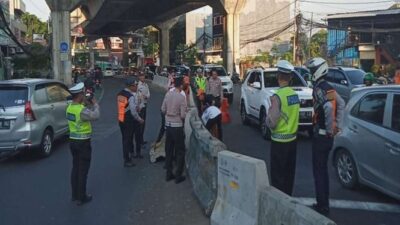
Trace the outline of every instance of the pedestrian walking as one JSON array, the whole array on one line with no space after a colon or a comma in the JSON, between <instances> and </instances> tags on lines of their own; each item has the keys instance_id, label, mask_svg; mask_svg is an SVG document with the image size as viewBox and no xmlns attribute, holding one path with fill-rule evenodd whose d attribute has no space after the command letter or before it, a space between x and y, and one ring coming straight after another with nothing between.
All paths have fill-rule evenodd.
<instances>
[{"instance_id":1,"label":"pedestrian walking","mask_svg":"<svg viewBox=\"0 0 400 225\"><path fill-rule=\"evenodd\" d=\"M212 70L211 72L211 76L208 80L206 84L206 96L211 96L215 99L213 99L215 102L215 106L219 108L221 105L222 100L223 96L223 92L222 83L221 79L218 76L218 74L216 70Z\"/></svg>"},{"instance_id":2,"label":"pedestrian walking","mask_svg":"<svg viewBox=\"0 0 400 225\"><path fill-rule=\"evenodd\" d=\"M210 98L209 97L206 101L206 107L202 115L202 120L206 127L206 129L210 131L213 135L215 137L222 141L222 115L221 110L214 105L214 101Z\"/></svg>"},{"instance_id":3,"label":"pedestrian walking","mask_svg":"<svg viewBox=\"0 0 400 225\"><path fill-rule=\"evenodd\" d=\"M343 116L345 104L344 100L337 94L335 90L325 79L325 78L328 73L328 64L323 58L313 58L306 65L311 72L312 80L314 83L313 93L314 109L314 134L312 148L312 159L314 180L315 184L316 200L317 203L313 205L313 208L320 213L327 215L329 212L329 187L328 162L329 154L332 148L335 136L340 130L339 126Z\"/></svg>"},{"instance_id":4,"label":"pedestrian walking","mask_svg":"<svg viewBox=\"0 0 400 225\"><path fill-rule=\"evenodd\" d=\"M140 106L139 104L140 111L139 113L140 117L144 120L144 123L140 124L140 131L139 129L140 134L141 144L143 145L147 144L147 141L144 140L144 132L146 123L147 107L148 101L150 97L150 91L148 86L146 82L145 83L145 78L144 74L140 74L138 78L139 78L138 87L138 95Z\"/></svg>"},{"instance_id":5,"label":"pedestrian walking","mask_svg":"<svg viewBox=\"0 0 400 225\"><path fill-rule=\"evenodd\" d=\"M166 166L167 172L166 177L166 181L171 181L169 180L175 179L175 183L183 182L186 178L181 174L183 174L185 154L184 137L184 132L183 128L184 122L186 116L187 108L187 103L185 97L181 93L183 84L183 80L181 77L175 79L175 90L167 92L162 104L162 111L165 115L166 135L166 142L165 146L166 158ZM176 170L174 175L173 171L173 160L175 154L176 160Z\"/></svg>"},{"instance_id":6,"label":"pedestrian walking","mask_svg":"<svg viewBox=\"0 0 400 225\"><path fill-rule=\"evenodd\" d=\"M137 101L137 82L131 78L126 80L126 88L121 91L117 96L118 110L118 119L121 132L122 136L123 154L124 164L125 167L132 167L136 165L132 162L132 158L135 151L135 147L133 143L133 139L135 138L136 144L136 153L138 157L141 157L140 152L141 146L141 142L139 133L140 125L144 123L144 119L140 117L139 112L139 107Z\"/></svg>"},{"instance_id":7,"label":"pedestrian walking","mask_svg":"<svg viewBox=\"0 0 400 225\"><path fill-rule=\"evenodd\" d=\"M88 172L90 167L92 150L91 145L91 140L92 130L91 121L97 120L100 116L99 106L94 97L89 100L85 100L84 89L84 84L81 82L69 89L72 95L72 103L67 106L66 115L68 121L70 148L73 162L71 175L72 201L76 201L78 206L89 202L92 200L92 196L87 193L86 189Z\"/></svg>"},{"instance_id":8,"label":"pedestrian walking","mask_svg":"<svg viewBox=\"0 0 400 225\"><path fill-rule=\"evenodd\" d=\"M287 60L282 60L277 62L278 72L277 79L280 87L275 94L270 99L271 105L268 111L267 122L268 127L271 129L271 150L270 154L271 174L271 182L274 187L289 195L292 195L294 183L296 165L297 143L297 136L299 117L300 102L297 94L289 85L293 75L294 67Z\"/></svg>"}]
</instances>

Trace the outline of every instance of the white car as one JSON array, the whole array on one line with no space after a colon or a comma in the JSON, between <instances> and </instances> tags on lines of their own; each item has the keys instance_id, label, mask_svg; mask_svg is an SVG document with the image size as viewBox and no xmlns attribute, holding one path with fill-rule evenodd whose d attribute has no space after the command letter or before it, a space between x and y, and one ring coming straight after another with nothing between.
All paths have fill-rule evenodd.
<instances>
[{"instance_id":1,"label":"white car","mask_svg":"<svg viewBox=\"0 0 400 225\"><path fill-rule=\"evenodd\" d=\"M112 68L106 68L104 72L104 77L109 77L114 76L114 70L113 72Z\"/></svg>"},{"instance_id":2,"label":"white car","mask_svg":"<svg viewBox=\"0 0 400 225\"><path fill-rule=\"evenodd\" d=\"M205 65L200 67L201 68L202 68L203 73L206 73L206 70L211 71L215 70L217 72L218 76L221 80L222 84L223 92L224 97L227 98L229 103L231 104L233 101L233 83L231 79L231 75L227 73L224 67L220 65L208 64Z\"/></svg>"},{"instance_id":3,"label":"white car","mask_svg":"<svg viewBox=\"0 0 400 225\"><path fill-rule=\"evenodd\" d=\"M248 72L245 80L242 85L241 92L241 117L242 123L246 125L251 121L259 123L262 135L266 139L270 139L270 131L266 124L267 113L270 106L270 97L274 95L279 87L277 79L278 68L271 68L269 69L253 69ZM290 85L296 92L299 96L301 104L300 107L299 130L307 130L310 137L313 135L313 128L312 124L313 110L312 89L308 87L306 81L301 76L301 75L294 71L293 74L293 78Z\"/></svg>"}]
</instances>

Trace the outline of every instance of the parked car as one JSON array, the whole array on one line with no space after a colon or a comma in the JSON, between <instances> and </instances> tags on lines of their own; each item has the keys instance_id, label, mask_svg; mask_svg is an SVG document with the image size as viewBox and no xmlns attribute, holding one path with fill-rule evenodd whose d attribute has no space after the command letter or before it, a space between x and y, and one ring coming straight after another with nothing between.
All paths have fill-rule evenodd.
<instances>
[{"instance_id":1,"label":"parked car","mask_svg":"<svg viewBox=\"0 0 400 225\"><path fill-rule=\"evenodd\" d=\"M220 65L210 64L205 64L207 65L202 65L201 67L204 74L205 76L206 70L210 71L214 70L218 73L218 77L220 78L222 82L223 94L228 100L229 103L232 103L234 94L233 91L233 83L231 79L231 75L227 73L224 67Z\"/></svg>"},{"instance_id":2,"label":"parked car","mask_svg":"<svg viewBox=\"0 0 400 225\"><path fill-rule=\"evenodd\" d=\"M21 150L30 149L38 149L41 156L49 156L53 149L53 140L61 137L67 134L68 130L68 126L65 114L67 106L67 100L71 96L66 86L58 81L41 79L25 79L21 80L16 80L0 81L0 154L11 154Z\"/></svg>"},{"instance_id":3,"label":"parked car","mask_svg":"<svg viewBox=\"0 0 400 225\"><path fill-rule=\"evenodd\" d=\"M363 87L364 85L364 77L366 73L362 70L356 68L346 67L330 67L329 70L326 80L330 83L337 92L344 100L346 102L348 102L350 98L351 92L354 88Z\"/></svg>"},{"instance_id":4,"label":"parked car","mask_svg":"<svg viewBox=\"0 0 400 225\"><path fill-rule=\"evenodd\" d=\"M108 67L108 68L105 69L104 73L104 77L109 77L114 76L114 72L113 69Z\"/></svg>"},{"instance_id":5,"label":"parked car","mask_svg":"<svg viewBox=\"0 0 400 225\"><path fill-rule=\"evenodd\" d=\"M267 113L270 106L270 97L274 95L279 87L277 79L278 68L271 68L269 69L253 69L248 71L246 78L242 84L241 108L240 110L242 123L247 124L251 121L256 122L260 127L262 135L265 139L270 139L270 129L267 127L266 122ZM313 129L312 122L313 110L312 89L308 87L306 81L302 78L300 74L293 70L293 78L290 85L296 92L299 96L301 102L299 128L301 130L308 130L309 136L313 136Z\"/></svg>"},{"instance_id":6,"label":"parked car","mask_svg":"<svg viewBox=\"0 0 400 225\"><path fill-rule=\"evenodd\" d=\"M342 132L336 136L333 149L333 162L337 176L341 184L347 188L354 188L360 183L371 187L387 194L397 199L400 199L400 175L399 171L400 159L400 86L375 86L358 89L352 92L352 96L346 108L344 120L342 126Z\"/></svg>"}]
</instances>

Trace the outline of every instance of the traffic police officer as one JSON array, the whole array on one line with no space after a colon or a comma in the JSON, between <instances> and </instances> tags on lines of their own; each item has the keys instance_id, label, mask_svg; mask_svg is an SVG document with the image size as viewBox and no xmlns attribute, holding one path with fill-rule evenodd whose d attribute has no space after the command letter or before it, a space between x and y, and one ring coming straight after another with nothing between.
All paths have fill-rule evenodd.
<instances>
[{"instance_id":1,"label":"traffic police officer","mask_svg":"<svg viewBox=\"0 0 400 225\"><path fill-rule=\"evenodd\" d=\"M84 90L84 85L82 82L69 89L72 95L72 103L67 108L66 113L69 129L70 148L73 159L73 164L71 176L72 196L72 201L77 201L78 206L84 204L92 200L92 196L86 193L87 176L90 166L92 149L91 148L91 140L92 130L91 121L98 119L100 115L99 106L93 97L89 100L85 99Z\"/></svg>"},{"instance_id":2,"label":"traffic police officer","mask_svg":"<svg viewBox=\"0 0 400 225\"><path fill-rule=\"evenodd\" d=\"M145 81L145 77L143 73L141 73L140 75L139 73L138 91L137 89L138 94L140 111L139 114L141 118L145 121L146 121L147 107L148 101L150 97L150 91L148 86L146 82ZM142 145L147 144L147 141L144 140L144 138L145 122L141 124L140 123L140 128L139 133ZM140 152L140 149L136 149L138 150L138 154L136 156L140 158L143 158Z\"/></svg>"},{"instance_id":3,"label":"traffic police officer","mask_svg":"<svg viewBox=\"0 0 400 225\"><path fill-rule=\"evenodd\" d=\"M202 90L204 92L206 88L206 79L203 75L203 72L201 68L198 68L197 71L197 75L195 79L196 87L198 90Z\"/></svg>"},{"instance_id":4,"label":"traffic police officer","mask_svg":"<svg viewBox=\"0 0 400 225\"><path fill-rule=\"evenodd\" d=\"M271 105L268 112L267 124L271 130L271 154L270 158L271 170L271 181L272 185L286 194L291 195L293 190L296 164L297 140L297 136L299 117L300 102L297 94L289 85L292 78L294 67L287 60L282 60L277 63L278 70L277 79L280 87L277 91L276 94L271 97Z\"/></svg>"},{"instance_id":5,"label":"traffic police officer","mask_svg":"<svg viewBox=\"0 0 400 225\"><path fill-rule=\"evenodd\" d=\"M121 91L117 96L118 108L118 116L119 124L122 135L123 154L124 162L124 167L132 167L136 165L132 161L132 156L134 152L134 148L133 139L135 136L137 153L140 153L141 143L140 129L140 125L144 123L144 119L140 117L139 112L140 110L137 99L137 82L131 78L126 80L126 88Z\"/></svg>"},{"instance_id":6,"label":"traffic police officer","mask_svg":"<svg viewBox=\"0 0 400 225\"><path fill-rule=\"evenodd\" d=\"M312 147L312 158L316 197L317 203L313 205L313 208L320 213L327 215L329 212L329 182L328 169L327 165L328 161L329 153L333 145L334 137L339 131L340 122L342 121L345 103L341 97L336 92L334 88L324 79L328 73L328 64L323 58L312 58L306 65L311 72L312 80L314 83L313 93L314 107L314 135Z\"/></svg>"},{"instance_id":7,"label":"traffic police officer","mask_svg":"<svg viewBox=\"0 0 400 225\"><path fill-rule=\"evenodd\" d=\"M180 77L175 79L175 89L168 91L163 101L161 109L165 115L166 137L165 149L166 157L166 171L167 169L166 181L171 181L169 180L175 179L175 183L181 183L186 179L183 175L185 154L184 133L183 127L185 118L186 117L187 107L186 97L182 93L183 79ZM176 164L177 168L175 174L173 172L173 164L174 154L176 158Z\"/></svg>"}]
</instances>

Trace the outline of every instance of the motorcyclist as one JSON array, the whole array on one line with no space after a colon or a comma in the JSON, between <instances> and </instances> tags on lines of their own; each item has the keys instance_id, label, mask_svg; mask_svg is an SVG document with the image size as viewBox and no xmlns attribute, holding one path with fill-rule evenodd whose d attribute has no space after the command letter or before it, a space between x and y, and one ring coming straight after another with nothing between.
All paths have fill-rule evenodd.
<instances>
[{"instance_id":1,"label":"motorcyclist","mask_svg":"<svg viewBox=\"0 0 400 225\"><path fill-rule=\"evenodd\" d=\"M376 80L374 75L371 73L366 73L364 77L364 84L367 86L372 86L376 81L374 80Z\"/></svg>"}]
</instances>

